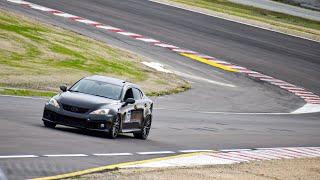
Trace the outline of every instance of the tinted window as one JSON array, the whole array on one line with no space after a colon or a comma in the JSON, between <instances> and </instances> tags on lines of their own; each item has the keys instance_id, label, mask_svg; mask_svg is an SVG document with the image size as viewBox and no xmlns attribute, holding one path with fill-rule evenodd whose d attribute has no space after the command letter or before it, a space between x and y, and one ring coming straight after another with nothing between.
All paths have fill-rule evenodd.
<instances>
[{"instance_id":1,"label":"tinted window","mask_svg":"<svg viewBox=\"0 0 320 180\"><path fill-rule=\"evenodd\" d=\"M134 98L132 90L132 88L129 88L126 92L125 96L124 97L124 101L129 98Z\"/></svg>"},{"instance_id":2,"label":"tinted window","mask_svg":"<svg viewBox=\"0 0 320 180\"><path fill-rule=\"evenodd\" d=\"M78 92L82 93L87 94L98 96L105 97L110 99L119 100L120 98L122 87L120 86L107 83L99 81L84 79L81 80L71 87L70 91Z\"/></svg>"},{"instance_id":3,"label":"tinted window","mask_svg":"<svg viewBox=\"0 0 320 180\"><path fill-rule=\"evenodd\" d=\"M137 100L141 99L142 98L142 94L141 94L140 90L136 89L137 88L132 88L133 92L134 99Z\"/></svg>"}]
</instances>

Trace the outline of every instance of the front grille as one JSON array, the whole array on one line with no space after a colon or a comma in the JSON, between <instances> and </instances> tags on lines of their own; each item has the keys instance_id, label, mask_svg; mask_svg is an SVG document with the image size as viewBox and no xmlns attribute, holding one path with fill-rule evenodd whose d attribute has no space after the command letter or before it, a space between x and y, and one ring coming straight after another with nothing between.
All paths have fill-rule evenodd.
<instances>
[{"instance_id":1,"label":"front grille","mask_svg":"<svg viewBox=\"0 0 320 180\"><path fill-rule=\"evenodd\" d=\"M58 114L52 111L46 110L45 110L43 115L45 118L50 120L59 124L67 125L77 127L86 127L87 125L87 121L88 120L79 118L67 116Z\"/></svg>"},{"instance_id":2,"label":"front grille","mask_svg":"<svg viewBox=\"0 0 320 180\"><path fill-rule=\"evenodd\" d=\"M64 110L76 113L80 113L83 114L89 111L89 109L83 108L78 107L64 104L62 104L62 106Z\"/></svg>"}]
</instances>

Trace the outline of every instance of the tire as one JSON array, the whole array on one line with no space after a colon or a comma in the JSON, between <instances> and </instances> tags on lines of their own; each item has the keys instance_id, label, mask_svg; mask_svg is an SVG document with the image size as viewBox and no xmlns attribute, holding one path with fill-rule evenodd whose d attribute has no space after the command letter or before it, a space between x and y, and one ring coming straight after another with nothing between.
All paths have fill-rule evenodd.
<instances>
[{"instance_id":1,"label":"tire","mask_svg":"<svg viewBox=\"0 0 320 180\"><path fill-rule=\"evenodd\" d=\"M111 128L109 129L108 136L109 138L114 139L118 136L120 128L120 122L119 115L114 122L112 124Z\"/></svg>"},{"instance_id":2,"label":"tire","mask_svg":"<svg viewBox=\"0 0 320 180\"><path fill-rule=\"evenodd\" d=\"M48 128L55 128L56 126L56 124L48 121L43 121L44 126Z\"/></svg>"},{"instance_id":3,"label":"tire","mask_svg":"<svg viewBox=\"0 0 320 180\"><path fill-rule=\"evenodd\" d=\"M142 127L141 131L137 133L133 133L134 137L138 139L146 140L149 134L151 127L152 120L151 116L147 116Z\"/></svg>"}]
</instances>

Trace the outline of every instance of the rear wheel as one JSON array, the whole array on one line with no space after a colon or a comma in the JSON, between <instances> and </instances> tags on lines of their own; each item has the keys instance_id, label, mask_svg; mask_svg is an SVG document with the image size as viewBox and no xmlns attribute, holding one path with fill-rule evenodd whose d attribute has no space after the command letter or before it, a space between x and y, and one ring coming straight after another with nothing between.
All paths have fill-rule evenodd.
<instances>
[{"instance_id":1,"label":"rear wheel","mask_svg":"<svg viewBox=\"0 0 320 180\"><path fill-rule=\"evenodd\" d=\"M109 138L114 139L118 136L120 128L120 120L118 116L115 121L113 123L110 129L109 130L108 136Z\"/></svg>"},{"instance_id":2,"label":"rear wheel","mask_svg":"<svg viewBox=\"0 0 320 180\"><path fill-rule=\"evenodd\" d=\"M143 139L143 140L147 139L148 136L150 131L151 125L152 119L151 121L151 116L147 116L142 127L141 131L137 133L133 133L134 137L139 139Z\"/></svg>"},{"instance_id":3,"label":"rear wheel","mask_svg":"<svg viewBox=\"0 0 320 180\"><path fill-rule=\"evenodd\" d=\"M48 121L43 121L45 127L51 128L55 128L56 124Z\"/></svg>"}]
</instances>

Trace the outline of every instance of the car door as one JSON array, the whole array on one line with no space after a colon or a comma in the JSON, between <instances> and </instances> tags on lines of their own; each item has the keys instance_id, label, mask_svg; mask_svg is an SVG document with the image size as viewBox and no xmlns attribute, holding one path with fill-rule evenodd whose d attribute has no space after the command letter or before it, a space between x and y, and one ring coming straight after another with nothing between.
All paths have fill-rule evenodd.
<instances>
[{"instance_id":1,"label":"car door","mask_svg":"<svg viewBox=\"0 0 320 180\"><path fill-rule=\"evenodd\" d=\"M144 118L144 108L145 108L144 104L144 100L142 98L142 94L140 90L136 88L132 88L133 94L135 101L134 109L132 114L131 115L132 120L138 123L140 128Z\"/></svg>"},{"instance_id":2,"label":"car door","mask_svg":"<svg viewBox=\"0 0 320 180\"><path fill-rule=\"evenodd\" d=\"M122 111L124 112L124 115L122 123L122 131L124 131L134 129L140 129L140 125L142 120L143 112L143 110L141 110L141 96L140 98L136 95L135 97L135 92L136 92L135 88L129 87L126 91L123 100L124 102L127 98L131 98L135 99L136 102L133 104L127 104L127 105L123 107Z\"/></svg>"}]
</instances>

